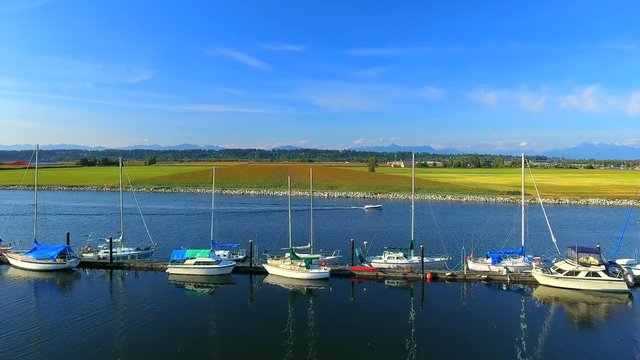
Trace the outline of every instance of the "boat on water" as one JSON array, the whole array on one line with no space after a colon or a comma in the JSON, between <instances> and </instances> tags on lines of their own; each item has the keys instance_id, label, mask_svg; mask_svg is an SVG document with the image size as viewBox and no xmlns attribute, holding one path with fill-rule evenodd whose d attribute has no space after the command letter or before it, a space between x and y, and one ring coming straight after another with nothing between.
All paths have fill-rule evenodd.
<instances>
[{"instance_id":1,"label":"boat on water","mask_svg":"<svg viewBox=\"0 0 640 360\"><path fill-rule=\"evenodd\" d=\"M206 276L230 274L236 264L234 261L224 260L220 258L210 249L181 249L177 250L173 250L171 256L166 272L169 274L180 275L206 275Z\"/></svg>"},{"instance_id":2,"label":"boat on water","mask_svg":"<svg viewBox=\"0 0 640 360\"><path fill-rule=\"evenodd\" d=\"M532 270L533 266L533 257L525 255L525 158L523 153L521 157L522 168L521 175L521 246L515 249L505 249L490 251L486 253L484 257L474 258L472 255L467 258L468 269L472 271L485 272L500 272L504 271L513 272L523 272Z\"/></svg>"},{"instance_id":3,"label":"boat on water","mask_svg":"<svg viewBox=\"0 0 640 360\"><path fill-rule=\"evenodd\" d=\"M179 275L223 275L231 273L236 263L235 261L224 259L218 255L213 247L209 249L183 249L173 250L171 256L166 272L170 274ZM214 237L214 217L213 209L215 205L214 199L215 187L215 166L212 170L212 204L211 227L211 244L214 244L213 235Z\"/></svg>"},{"instance_id":4,"label":"boat on water","mask_svg":"<svg viewBox=\"0 0 640 360\"><path fill-rule=\"evenodd\" d=\"M612 257L616 263L622 267L629 274L633 277L635 283L640 283L640 263L637 258L617 258L621 244L627 229L635 203L633 200L629 209L621 234L614 251ZM634 199L638 197L638 190ZM640 184L637 189L640 190ZM636 252L637 254L637 247Z\"/></svg>"},{"instance_id":5,"label":"boat on water","mask_svg":"<svg viewBox=\"0 0 640 360\"><path fill-rule=\"evenodd\" d=\"M364 211L365 210L382 210L382 205L378 204L367 204L363 206Z\"/></svg>"},{"instance_id":6,"label":"boat on water","mask_svg":"<svg viewBox=\"0 0 640 360\"><path fill-rule=\"evenodd\" d=\"M425 269L442 269L446 267L448 261L451 260L451 256L423 257L414 253L414 221L415 197L415 154L412 154L412 181L411 204L411 236L408 248L386 248L381 255L367 257L365 262L376 268L399 268L420 269L423 263Z\"/></svg>"},{"instance_id":7,"label":"boat on water","mask_svg":"<svg viewBox=\"0 0 640 360\"><path fill-rule=\"evenodd\" d=\"M633 279L629 277L624 269L614 262L606 262L602 259L600 247L569 246L566 250L566 254L565 258L555 262L548 268L536 268L532 270L532 274L537 281L542 285L568 289L585 290L607 292L629 292L630 288L633 284Z\"/></svg>"},{"instance_id":8,"label":"boat on water","mask_svg":"<svg viewBox=\"0 0 640 360\"><path fill-rule=\"evenodd\" d=\"M37 271L46 271L69 270L74 268L79 264L80 260L72 248L68 245L46 244L41 243L37 241L38 207L38 155L39 145L35 146L35 167L34 190L34 212L33 233L34 245L29 251L25 252L7 251L4 255L12 266L22 269Z\"/></svg>"},{"instance_id":9,"label":"boat on water","mask_svg":"<svg viewBox=\"0 0 640 360\"><path fill-rule=\"evenodd\" d=\"M120 218L120 230L118 238L104 238L104 243L99 245L98 249L93 249L91 244L89 243L81 250L80 255L82 259L92 259L107 260L112 256L113 260L119 261L124 260L134 260L149 259L157 249L157 244L154 242L149 233L143 218L142 219L145 229L150 240L150 244L139 246L125 246L124 211L123 188L123 165L122 158L119 158L119 196Z\"/></svg>"},{"instance_id":10,"label":"boat on water","mask_svg":"<svg viewBox=\"0 0 640 360\"><path fill-rule=\"evenodd\" d=\"M335 265L342 257L339 249L331 252L322 252L324 251L315 252L314 232L313 201L313 171L311 167L310 170L310 237L308 245L298 246L291 247L296 251L296 255L300 258L305 259L312 259L312 264L325 265ZM289 252L285 253L285 257L290 256Z\"/></svg>"},{"instance_id":11,"label":"boat on water","mask_svg":"<svg viewBox=\"0 0 640 360\"><path fill-rule=\"evenodd\" d=\"M354 249L354 263L348 268L352 271L365 272L373 272L377 271L377 268L367 263L365 258L362 253L362 251L359 247ZM365 243L365 249L366 247L366 241Z\"/></svg>"},{"instance_id":12,"label":"boat on water","mask_svg":"<svg viewBox=\"0 0 640 360\"><path fill-rule=\"evenodd\" d=\"M267 261L263 266L269 274L281 276L289 278L310 280L317 279L327 279L330 275L330 268L323 265L312 264L313 258L303 258L297 255L292 244L291 204L291 178L288 177L288 244L289 246L288 255L278 256L268 256Z\"/></svg>"}]
</instances>

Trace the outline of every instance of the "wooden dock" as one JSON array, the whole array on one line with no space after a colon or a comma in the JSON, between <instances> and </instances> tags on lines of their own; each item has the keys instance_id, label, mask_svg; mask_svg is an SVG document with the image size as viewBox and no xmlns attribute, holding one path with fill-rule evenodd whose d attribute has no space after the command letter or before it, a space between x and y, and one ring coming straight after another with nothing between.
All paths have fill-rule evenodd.
<instances>
[{"instance_id":1,"label":"wooden dock","mask_svg":"<svg viewBox=\"0 0 640 360\"><path fill-rule=\"evenodd\" d=\"M536 284L536 280L528 273L485 273L439 270L425 270L424 276L420 271L412 271L400 269L380 269L376 271L353 271L347 266L331 266L331 277L337 277L359 279L366 281L400 280L415 281L427 280L427 274L431 274L430 281L460 282L488 282L503 283ZM135 261L115 261L111 263L107 260L86 260L82 259L78 267L89 269L122 270L164 272L167 268L167 262L155 260ZM267 275L266 269L259 265L251 266L247 263L239 263L233 268L233 273L244 274ZM9 264L4 256L0 256L0 263Z\"/></svg>"}]
</instances>

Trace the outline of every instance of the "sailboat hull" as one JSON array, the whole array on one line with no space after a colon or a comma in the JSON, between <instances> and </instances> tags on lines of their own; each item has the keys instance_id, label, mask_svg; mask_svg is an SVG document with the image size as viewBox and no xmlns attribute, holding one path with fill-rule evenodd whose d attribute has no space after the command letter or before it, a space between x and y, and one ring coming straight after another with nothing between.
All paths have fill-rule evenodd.
<instances>
[{"instance_id":1,"label":"sailboat hull","mask_svg":"<svg viewBox=\"0 0 640 360\"><path fill-rule=\"evenodd\" d=\"M289 278L309 280L320 279L327 279L330 275L330 270L324 267L316 269L307 269L303 266L300 266L293 262L284 261L276 264L263 264L263 266L267 271L270 274L276 275Z\"/></svg>"},{"instance_id":2,"label":"sailboat hull","mask_svg":"<svg viewBox=\"0 0 640 360\"><path fill-rule=\"evenodd\" d=\"M467 261L468 269L472 271L483 272L501 272L505 270L505 269L509 272L522 272L531 271L533 267L530 261L528 261L523 257L512 259L506 259L496 264L492 264L491 259L482 258L476 259L468 259Z\"/></svg>"},{"instance_id":3,"label":"sailboat hull","mask_svg":"<svg viewBox=\"0 0 640 360\"><path fill-rule=\"evenodd\" d=\"M214 265L196 265L198 259L194 259L194 264L169 264L166 272L172 275L193 275L208 276L223 275L230 274L235 266L235 262L231 261L222 261L218 264Z\"/></svg>"},{"instance_id":4,"label":"sailboat hull","mask_svg":"<svg viewBox=\"0 0 640 360\"><path fill-rule=\"evenodd\" d=\"M393 254L383 254L383 256L378 256L367 259L371 266L377 268L397 268L417 270L422 268L420 257L416 256L410 258L396 259L398 257L402 257L402 253L398 253L397 257ZM423 260L425 269L444 269L450 259L449 257L424 257Z\"/></svg>"},{"instance_id":5,"label":"sailboat hull","mask_svg":"<svg viewBox=\"0 0 640 360\"><path fill-rule=\"evenodd\" d=\"M21 269L35 271L52 271L67 270L75 268L80 263L80 259L75 258L64 261L38 260L18 254L12 253L5 253L5 255L11 265Z\"/></svg>"},{"instance_id":6,"label":"sailboat hull","mask_svg":"<svg viewBox=\"0 0 640 360\"><path fill-rule=\"evenodd\" d=\"M147 249L141 250L136 249L138 248L123 248L113 248L113 260L130 260L149 259L156 249L153 247ZM101 260L109 260L109 250L100 250L96 255L97 258Z\"/></svg>"}]
</instances>

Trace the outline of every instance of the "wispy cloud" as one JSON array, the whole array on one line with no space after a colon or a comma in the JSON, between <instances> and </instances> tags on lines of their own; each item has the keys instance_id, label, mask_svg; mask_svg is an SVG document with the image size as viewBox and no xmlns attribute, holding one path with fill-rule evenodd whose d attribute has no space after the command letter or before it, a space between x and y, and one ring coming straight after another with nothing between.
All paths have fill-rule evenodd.
<instances>
[{"instance_id":1,"label":"wispy cloud","mask_svg":"<svg viewBox=\"0 0 640 360\"><path fill-rule=\"evenodd\" d=\"M84 103L121 107L152 109L172 111L184 111L206 113L280 113L285 112L280 110L224 104L202 103L204 104L161 104L143 103L97 99L56 94L23 92L0 90L0 94L24 97L32 97L71 102Z\"/></svg>"},{"instance_id":2,"label":"wispy cloud","mask_svg":"<svg viewBox=\"0 0 640 360\"><path fill-rule=\"evenodd\" d=\"M470 97L472 100L491 107L497 107L500 100L500 95L498 91L492 90L476 90L471 93Z\"/></svg>"},{"instance_id":3,"label":"wispy cloud","mask_svg":"<svg viewBox=\"0 0 640 360\"><path fill-rule=\"evenodd\" d=\"M261 48L266 50L275 51L282 51L297 52L302 51L306 49L306 47L301 45L296 45L281 43L283 44L264 44L260 45Z\"/></svg>"},{"instance_id":4,"label":"wispy cloud","mask_svg":"<svg viewBox=\"0 0 640 360\"><path fill-rule=\"evenodd\" d=\"M574 108L586 112L597 112L603 110L602 101L603 101L599 86L595 85L592 85L575 91L571 94L561 97L560 102L563 107L568 108Z\"/></svg>"},{"instance_id":5,"label":"wispy cloud","mask_svg":"<svg viewBox=\"0 0 640 360\"><path fill-rule=\"evenodd\" d=\"M270 70L271 66L264 62L254 57L249 55L233 49L221 48L218 48L207 51L207 54L211 56L222 56L243 64L255 69L262 70Z\"/></svg>"},{"instance_id":6,"label":"wispy cloud","mask_svg":"<svg viewBox=\"0 0 640 360\"><path fill-rule=\"evenodd\" d=\"M372 111L381 107L381 103L375 100L375 99L356 90L348 90L317 90L305 93L301 96L314 105L326 109L332 112L353 111Z\"/></svg>"},{"instance_id":7,"label":"wispy cloud","mask_svg":"<svg viewBox=\"0 0 640 360\"><path fill-rule=\"evenodd\" d=\"M629 96L629 100L626 102L624 110L628 115L634 117L638 115L640 115L640 91L636 91Z\"/></svg>"},{"instance_id":8,"label":"wispy cloud","mask_svg":"<svg viewBox=\"0 0 640 360\"><path fill-rule=\"evenodd\" d=\"M528 111L537 112L541 111L544 107L547 100L547 95L540 95L529 93L516 93L515 96L517 100L522 108Z\"/></svg>"},{"instance_id":9,"label":"wispy cloud","mask_svg":"<svg viewBox=\"0 0 640 360\"><path fill-rule=\"evenodd\" d=\"M61 79L68 83L88 85L97 84L132 83L140 82L152 78L154 71L145 67L92 62L58 57L47 57L38 62L43 71L42 78L47 79Z\"/></svg>"},{"instance_id":10,"label":"wispy cloud","mask_svg":"<svg viewBox=\"0 0 640 360\"><path fill-rule=\"evenodd\" d=\"M430 86L428 87L427 87L421 92L421 96L429 101L436 101L440 100L444 97L445 93L442 89L436 87Z\"/></svg>"}]
</instances>

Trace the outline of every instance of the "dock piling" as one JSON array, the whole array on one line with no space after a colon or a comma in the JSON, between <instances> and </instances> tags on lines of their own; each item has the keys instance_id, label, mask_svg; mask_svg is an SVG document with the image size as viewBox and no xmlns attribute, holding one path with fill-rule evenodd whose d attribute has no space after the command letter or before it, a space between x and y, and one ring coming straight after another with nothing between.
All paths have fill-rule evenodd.
<instances>
[{"instance_id":1,"label":"dock piling","mask_svg":"<svg viewBox=\"0 0 640 360\"><path fill-rule=\"evenodd\" d=\"M422 280L424 281L425 272L424 269L424 248L422 244L420 247L420 250L421 264L421 268Z\"/></svg>"},{"instance_id":2,"label":"dock piling","mask_svg":"<svg viewBox=\"0 0 640 360\"><path fill-rule=\"evenodd\" d=\"M68 230L66 233L66 245L69 246L70 246L70 233Z\"/></svg>"},{"instance_id":3,"label":"dock piling","mask_svg":"<svg viewBox=\"0 0 640 360\"><path fill-rule=\"evenodd\" d=\"M253 266L253 240L249 240L249 267L252 268Z\"/></svg>"},{"instance_id":4,"label":"dock piling","mask_svg":"<svg viewBox=\"0 0 640 360\"><path fill-rule=\"evenodd\" d=\"M109 263L112 264L113 262L113 245L112 238L110 235L109 240Z\"/></svg>"},{"instance_id":5,"label":"dock piling","mask_svg":"<svg viewBox=\"0 0 640 360\"><path fill-rule=\"evenodd\" d=\"M350 239L351 258L351 266L355 266L354 259L354 239Z\"/></svg>"}]
</instances>

